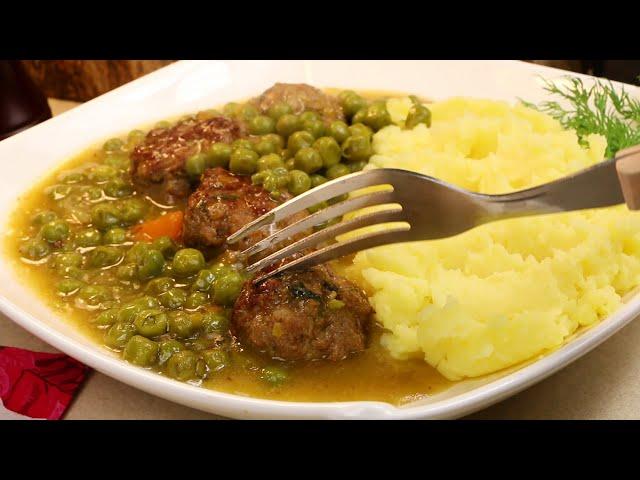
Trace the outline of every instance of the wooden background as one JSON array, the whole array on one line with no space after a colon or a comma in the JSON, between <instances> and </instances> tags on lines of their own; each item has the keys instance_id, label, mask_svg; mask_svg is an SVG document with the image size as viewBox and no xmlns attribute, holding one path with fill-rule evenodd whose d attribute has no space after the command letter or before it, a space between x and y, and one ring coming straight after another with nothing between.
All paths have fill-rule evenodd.
<instances>
[{"instance_id":1,"label":"wooden background","mask_svg":"<svg viewBox=\"0 0 640 480\"><path fill-rule=\"evenodd\" d=\"M81 102L89 100L119 86L171 63L173 60L22 60L23 64L36 83L46 96L56 98ZM531 60L532 62L578 72L591 73L583 61L577 60Z\"/></svg>"}]
</instances>

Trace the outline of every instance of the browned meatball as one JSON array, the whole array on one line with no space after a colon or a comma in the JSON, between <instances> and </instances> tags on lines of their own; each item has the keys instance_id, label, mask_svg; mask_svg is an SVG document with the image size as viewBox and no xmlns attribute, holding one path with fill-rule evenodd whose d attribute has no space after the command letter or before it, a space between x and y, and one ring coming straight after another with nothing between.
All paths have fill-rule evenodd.
<instances>
[{"instance_id":1,"label":"browned meatball","mask_svg":"<svg viewBox=\"0 0 640 480\"><path fill-rule=\"evenodd\" d=\"M306 84L293 84L277 83L267 90L260 96L253 101L262 112L266 113L271 106L277 103L286 103L290 105L294 113L298 114L309 110L314 111L321 115L326 121L339 120L344 120L344 115L341 107L337 99L327 94L316 88Z\"/></svg>"},{"instance_id":2,"label":"browned meatball","mask_svg":"<svg viewBox=\"0 0 640 480\"><path fill-rule=\"evenodd\" d=\"M274 208L277 204L261 186L252 185L249 177L235 175L220 167L206 170L202 176L200 185L197 189L189 198L184 220L183 233L183 240L186 245L204 249L223 246L227 237L251 221ZM259 232L238 243L238 248L242 250L263 238L266 234Z\"/></svg>"},{"instance_id":3,"label":"browned meatball","mask_svg":"<svg viewBox=\"0 0 640 480\"><path fill-rule=\"evenodd\" d=\"M287 360L305 360L326 359L334 361L342 360L350 354L365 349L372 310L363 291L351 282L335 274L329 267L323 265L299 272L286 272L256 285L248 280L235 304L232 316L232 332L244 343L272 357Z\"/></svg>"},{"instance_id":4,"label":"browned meatball","mask_svg":"<svg viewBox=\"0 0 640 480\"><path fill-rule=\"evenodd\" d=\"M135 147L131 155L133 179L139 184L147 187L156 186L163 201L173 203L174 199L188 196L190 192L190 184L184 168L186 159L190 156L206 149L214 143L221 142L230 143L241 136L243 132L239 123L228 118L220 116L204 120L189 119L181 122L170 128L162 128L151 130L142 143Z\"/></svg>"}]
</instances>

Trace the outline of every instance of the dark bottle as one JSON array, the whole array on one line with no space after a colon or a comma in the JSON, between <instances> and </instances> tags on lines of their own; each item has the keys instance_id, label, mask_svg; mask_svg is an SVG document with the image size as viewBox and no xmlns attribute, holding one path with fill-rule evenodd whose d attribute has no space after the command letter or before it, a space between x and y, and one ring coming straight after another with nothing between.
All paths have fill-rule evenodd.
<instances>
[{"instance_id":1,"label":"dark bottle","mask_svg":"<svg viewBox=\"0 0 640 480\"><path fill-rule=\"evenodd\" d=\"M0 140L1 140L50 118L52 114L46 98L29 76L19 61L8 61L0 60Z\"/></svg>"}]
</instances>

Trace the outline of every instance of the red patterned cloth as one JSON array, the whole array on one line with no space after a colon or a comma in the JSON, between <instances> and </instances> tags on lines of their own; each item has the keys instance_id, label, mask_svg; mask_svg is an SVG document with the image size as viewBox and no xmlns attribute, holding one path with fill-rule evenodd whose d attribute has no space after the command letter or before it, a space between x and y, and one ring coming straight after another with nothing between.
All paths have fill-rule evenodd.
<instances>
[{"instance_id":1,"label":"red patterned cloth","mask_svg":"<svg viewBox=\"0 0 640 480\"><path fill-rule=\"evenodd\" d=\"M90 369L76 360L64 354L34 352L22 349L9 347L0 347L0 397L5 408L27 417L56 420L61 418L84 380Z\"/></svg>"}]
</instances>

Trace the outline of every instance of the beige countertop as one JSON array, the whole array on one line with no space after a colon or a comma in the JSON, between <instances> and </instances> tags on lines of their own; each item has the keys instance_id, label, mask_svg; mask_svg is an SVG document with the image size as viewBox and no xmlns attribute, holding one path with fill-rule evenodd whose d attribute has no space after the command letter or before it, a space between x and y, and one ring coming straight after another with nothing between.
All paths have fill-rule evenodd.
<instances>
[{"instance_id":1,"label":"beige countertop","mask_svg":"<svg viewBox=\"0 0 640 480\"><path fill-rule=\"evenodd\" d=\"M640 419L640 322L635 321L602 345L556 374L510 399L468 417L478 419ZM88 379L66 415L66 419L217 419L221 418L154 397L94 371ZM0 344L42 351L51 351L55 350L0 314ZM50 101L54 115L73 107L75 103L54 100Z\"/></svg>"}]
</instances>

